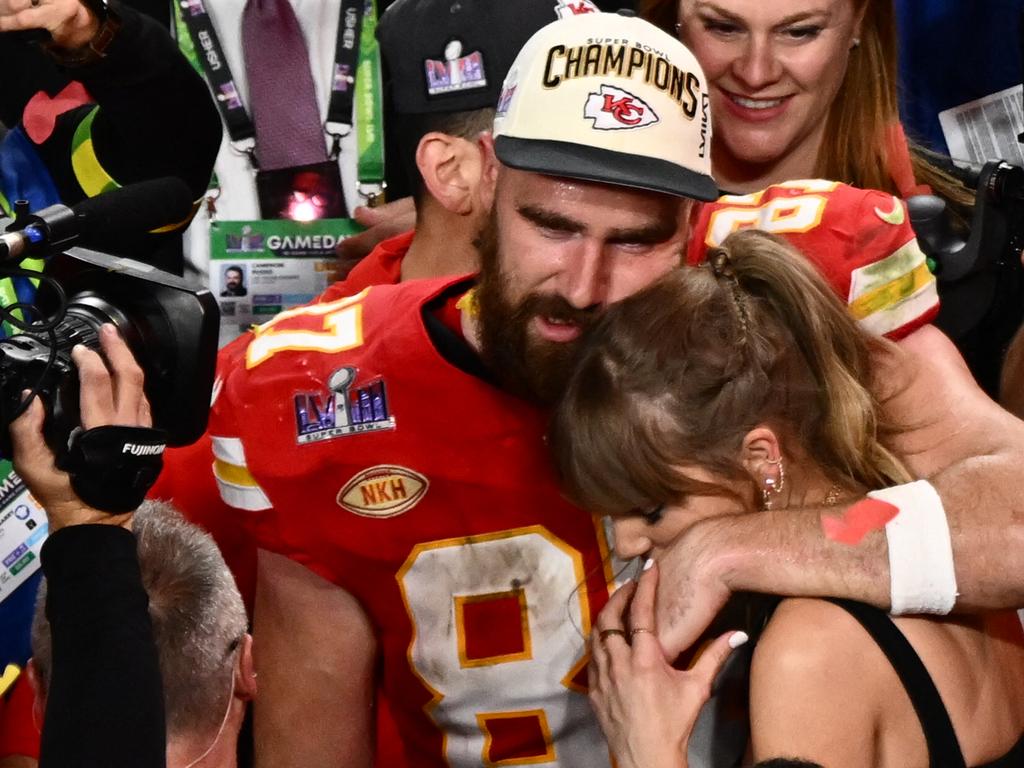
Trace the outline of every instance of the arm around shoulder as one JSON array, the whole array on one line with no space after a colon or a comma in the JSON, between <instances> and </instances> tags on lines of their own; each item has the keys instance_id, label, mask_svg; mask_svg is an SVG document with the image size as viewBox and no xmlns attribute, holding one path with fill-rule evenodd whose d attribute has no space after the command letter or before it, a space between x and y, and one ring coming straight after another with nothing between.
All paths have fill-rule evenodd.
<instances>
[{"instance_id":1,"label":"arm around shoulder","mask_svg":"<svg viewBox=\"0 0 1024 768\"><path fill-rule=\"evenodd\" d=\"M1024 605L1024 585L1017 576L1024 567L1024 494L1021 490L1020 468L1024 463L1024 423L997 405L977 385L952 342L936 328L928 326L901 341L897 367L913 370L907 384L885 402L887 416L903 429L892 442L916 476L928 478L940 496L949 525L959 595L957 609L1015 608Z\"/></svg>"}]
</instances>

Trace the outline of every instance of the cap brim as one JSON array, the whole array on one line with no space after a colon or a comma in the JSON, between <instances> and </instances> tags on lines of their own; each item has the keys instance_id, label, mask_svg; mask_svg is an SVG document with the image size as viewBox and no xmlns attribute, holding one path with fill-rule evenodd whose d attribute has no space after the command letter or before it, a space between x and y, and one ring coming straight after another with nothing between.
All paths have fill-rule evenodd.
<instances>
[{"instance_id":1,"label":"cap brim","mask_svg":"<svg viewBox=\"0 0 1024 768\"><path fill-rule=\"evenodd\" d=\"M503 164L520 170L642 189L709 202L716 200L720 195L719 189L712 177L685 168L665 160L567 142L522 138L502 135L495 138L495 152Z\"/></svg>"}]
</instances>

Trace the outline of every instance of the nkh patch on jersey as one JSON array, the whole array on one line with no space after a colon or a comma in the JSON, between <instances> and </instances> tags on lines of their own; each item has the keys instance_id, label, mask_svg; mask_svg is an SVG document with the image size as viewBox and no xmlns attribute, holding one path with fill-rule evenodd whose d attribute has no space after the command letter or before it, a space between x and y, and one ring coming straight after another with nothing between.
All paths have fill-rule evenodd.
<instances>
[{"instance_id":1,"label":"nkh patch on jersey","mask_svg":"<svg viewBox=\"0 0 1024 768\"><path fill-rule=\"evenodd\" d=\"M357 515L376 518L389 518L397 516L413 508L423 497L429 488L429 480L423 475L406 467L385 464L371 467L355 474L338 493L337 500L341 507Z\"/></svg>"}]
</instances>

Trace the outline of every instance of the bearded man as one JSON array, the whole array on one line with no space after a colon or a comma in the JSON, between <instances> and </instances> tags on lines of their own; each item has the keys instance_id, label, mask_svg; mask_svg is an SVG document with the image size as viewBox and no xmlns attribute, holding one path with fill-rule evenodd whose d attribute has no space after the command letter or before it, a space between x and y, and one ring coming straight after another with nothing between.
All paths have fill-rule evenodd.
<instances>
[{"instance_id":1,"label":"bearded man","mask_svg":"<svg viewBox=\"0 0 1024 768\"><path fill-rule=\"evenodd\" d=\"M480 277L415 281L368 288L359 294L284 312L223 356L210 426L221 496L244 520L261 546L254 623L264 698L255 708L257 765L368 766L373 758L373 695L379 676L411 764L422 766L536 765L609 766L609 755L585 694L586 638L593 620L615 583L604 526L562 499L543 441L546 408L562 387L577 340L605 306L634 292L681 264L690 202L717 198L706 149L707 116L698 97L706 84L697 62L680 43L639 19L589 13L557 21L536 33L513 64L499 103L493 138L483 137L485 192L492 217L479 238ZM602 77L551 56L594 39L627 38L636 56L687 86L685 91L637 66L605 67Z\"/></svg>"}]
</instances>

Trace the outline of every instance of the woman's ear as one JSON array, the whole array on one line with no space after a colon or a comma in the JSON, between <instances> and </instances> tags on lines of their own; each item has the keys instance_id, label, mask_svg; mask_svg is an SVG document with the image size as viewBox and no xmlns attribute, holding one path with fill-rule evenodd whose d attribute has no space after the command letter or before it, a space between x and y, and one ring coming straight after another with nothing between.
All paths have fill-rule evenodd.
<instances>
[{"instance_id":1,"label":"woman's ear","mask_svg":"<svg viewBox=\"0 0 1024 768\"><path fill-rule=\"evenodd\" d=\"M858 47L861 40L864 21L869 5L872 0L868 0L868 2L863 2L858 10L855 11L854 21L852 29L852 47Z\"/></svg>"},{"instance_id":2,"label":"woman's ear","mask_svg":"<svg viewBox=\"0 0 1024 768\"><path fill-rule=\"evenodd\" d=\"M781 457L781 448L777 437L772 429L763 424L751 430L744 438L741 449L741 462L759 487L763 486L765 478L774 478L778 471L779 461Z\"/></svg>"}]
</instances>

